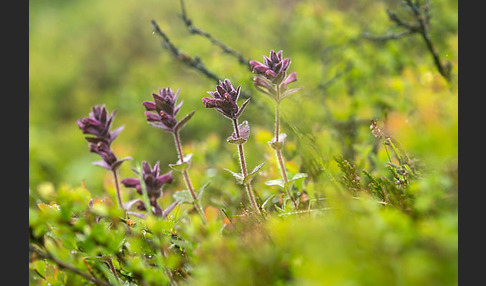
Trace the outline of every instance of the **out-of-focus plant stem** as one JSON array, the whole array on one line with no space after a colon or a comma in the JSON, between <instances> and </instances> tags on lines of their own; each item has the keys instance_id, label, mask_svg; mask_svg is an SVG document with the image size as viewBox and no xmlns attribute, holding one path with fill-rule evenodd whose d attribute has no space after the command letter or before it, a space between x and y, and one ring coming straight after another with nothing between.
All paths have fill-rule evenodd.
<instances>
[{"instance_id":1,"label":"out-of-focus plant stem","mask_svg":"<svg viewBox=\"0 0 486 286\"><path fill-rule=\"evenodd\" d=\"M277 159L285 185L287 185L288 181L285 165L281 150L280 148L276 148L275 150ZM279 140L279 112L280 106L279 108L279 103L278 101L276 105L275 128L275 137L277 143ZM293 201L295 208L297 208L297 203L295 199L292 195L289 187L286 186L285 188L290 199Z\"/></svg>"},{"instance_id":2,"label":"out-of-focus plant stem","mask_svg":"<svg viewBox=\"0 0 486 286\"><path fill-rule=\"evenodd\" d=\"M120 187L119 185L117 172L116 170L112 170L113 175L115 183L115 187L118 204L120 208L124 211L124 217L126 213L126 210L123 204L123 202L121 196Z\"/></svg>"},{"instance_id":3,"label":"out-of-focus plant stem","mask_svg":"<svg viewBox=\"0 0 486 286\"><path fill-rule=\"evenodd\" d=\"M250 183L246 183L245 185L247 193L248 196L253 209L257 214L261 215L260 209L255 199L253 191ZM241 171L242 169L243 178L246 178L248 175L248 173L245 160L244 153L243 145L242 144L238 144L238 149L240 161ZM236 136L238 139L240 136L240 131L239 133L238 123L237 119L233 119L233 124Z\"/></svg>"},{"instance_id":4,"label":"out-of-focus plant stem","mask_svg":"<svg viewBox=\"0 0 486 286\"><path fill-rule=\"evenodd\" d=\"M290 187L287 186L288 180L284 160L281 152L281 148L279 147L280 148L275 148L276 155L279 166L285 186L285 190L287 191L287 194L294 204L296 210L298 206L296 201L294 197L292 196L291 192ZM280 122L280 101L276 101L275 116L275 142L279 142ZM278 84L276 88L277 94L277 98L280 98L280 88Z\"/></svg>"},{"instance_id":5,"label":"out-of-focus plant stem","mask_svg":"<svg viewBox=\"0 0 486 286\"><path fill-rule=\"evenodd\" d=\"M184 181L193 199L193 204L196 209L203 220L204 223L207 223L207 221L199 201L196 193L195 192L188 173L187 168L182 172L184 180ZM184 156L181 144L180 139L179 131L173 132L176 147L178 154L180 162L180 163L184 163Z\"/></svg>"}]
</instances>

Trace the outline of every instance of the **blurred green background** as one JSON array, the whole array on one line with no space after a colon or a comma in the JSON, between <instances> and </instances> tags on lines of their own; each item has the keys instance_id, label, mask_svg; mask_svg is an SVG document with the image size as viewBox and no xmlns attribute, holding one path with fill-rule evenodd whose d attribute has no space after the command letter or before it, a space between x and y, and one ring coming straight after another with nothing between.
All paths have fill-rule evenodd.
<instances>
[{"instance_id":1,"label":"blurred green background","mask_svg":"<svg viewBox=\"0 0 486 286\"><path fill-rule=\"evenodd\" d=\"M307 172L305 187L310 198L321 198L343 190L337 184L342 173L334 157L340 155L376 177L388 176L386 150L370 131L371 120L378 120L382 130L392 136L423 176L410 184L409 191L415 195L414 207L424 220L417 224L400 212L380 212L365 203L363 220L351 221L347 213L338 213L331 221L311 220L306 228L294 220L287 224L269 223L270 232L277 234L277 245L288 251L295 276L305 286L306 277L333 285L371 285L380 278L369 273L373 267L386 272L381 285L390 285L407 270L399 285L454 285L457 278L457 256L458 38L458 3L451 0L430 1L431 26L430 35L442 60L451 63L452 79L449 83L439 74L423 41L418 34L384 42L363 39L362 33L382 35L404 31L389 21L386 8L410 20L402 1L343 0L201 1L187 0L185 4L188 16L196 27L204 30L250 60L262 61L273 49L292 59L289 72L297 71L298 80L292 87L304 86L303 90L282 102L282 130L287 136L284 152L289 173ZM146 123L142 103L160 88L180 89L179 100L185 100L179 118L195 109L195 114L181 133L185 153L194 153L190 173L196 188L211 181L202 204L228 208L229 213L238 211L239 202L247 199L225 168L235 171L239 168L235 146L225 142L232 131L231 122L212 109L205 109L200 99L216 88L216 82L177 60L161 44L161 38L154 32L150 21L154 20L180 50L193 57L198 56L207 68L223 79L228 78L253 99L239 121L249 120L251 135L244 147L249 169L263 162L264 167L253 183L262 201L277 191L263 182L280 177L273 152L267 143L273 136L273 103L254 89L250 69L201 36L190 34L180 17L180 1L51 1L29 1L29 188L36 189L51 183L55 187L64 184L77 186L83 183L93 194L100 196L113 190L111 174L91 163L100 159L91 152L75 121L88 115L93 105L105 104L109 111L118 110L112 127L126 126L112 146L119 159L129 155L135 159L120 168L121 177L134 177L131 169L142 161L161 162L162 172L169 172L167 165L178 160L172 136ZM216 270L226 262L217 257L196 273L209 279L207 285L215 285L209 277L226 277ZM340 280L339 272L377 253L382 255L363 268L355 267L349 280ZM318 256L300 263L299 257L320 246L324 257L337 257L332 263ZM272 264L271 260L261 260L260 252L232 253L246 261ZM338 252L353 244L356 237L369 247L363 252ZM316 229L318 236L292 238L295 244L279 240L310 229ZM174 183L166 188L168 193L183 188L182 178L176 177ZM287 261L275 248L269 248L268 257L281 261ZM321 246L320 236L342 244ZM434 242L430 252L421 248L429 239ZM319 278L320 269L337 274ZM386 261L391 257L397 258L391 267ZM250 275L230 271L228 275ZM124 191L124 199L134 195ZM368 235L370 227L378 232ZM376 243L386 241L383 249Z\"/></svg>"},{"instance_id":2,"label":"blurred green background","mask_svg":"<svg viewBox=\"0 0 486 286\"><path fill-rule=\"evenodd\" d=\"M88 115L93 105L106 104L108 111L117 110L114 126L126 126L113 146L118 157L132 156L135 162L160 160L162 165L176 161L172 137L146 124L141 101L152 99L151 94L164 87L181 88L180 98L185 101L180 117L195 109L197 113L181 134L183 143L195 146L207 142L211 136L222 136L217 148L203 159L195 155L205 169L215 166L218 156L226 156L232 146L225 146L223 139L231 133L231 125L216 112L204 108L200 99L215 89L215 82L176 60L161 45L160 37L154 34L150 20L155 20L176 46L191 56L199 56L208 68L223 79L228 78L252 97L252 103L241 120L249 120L252 130L273 131L273 108L265 96L256 92L251 84L252 75L247 68L202 37L190 34L181 20L179 1L29 1L29 187L34 188L42 182L79 184L84 179L87 186L97 189L104 172L91 164L98 156L89 152L86 141L75 123L77 119ZM282 103L284 122L283 130L295 144L312 145L309 152L317 152L319 162L326 165L333 155L345 154L347 158L361 162L375 141L367 130L371 118L387 122L393 135L404 144L407 150L435 166L457 155L457 84L448 85L437 72L423 42L417 34L381 44L365 40L354 41L363 33L384 34L390 31L399 31L387 17L385 8L400 12L403 8L399 1L309 1L185 1L187 13L194 24L241 53L245 58L262 61L271 49L284 51L284 56L292 59L290 70L298 72L298 81L293 87L304 86L304 90ZM444 61L452 61L453 73L457 74L457 1L439 0L431 3L432 24L431 37ZM257 166L264 143L246 154L258 153L248 161ZM295 151L288 149L287 156L291 158Z\"/></svg>"}]
</instances>

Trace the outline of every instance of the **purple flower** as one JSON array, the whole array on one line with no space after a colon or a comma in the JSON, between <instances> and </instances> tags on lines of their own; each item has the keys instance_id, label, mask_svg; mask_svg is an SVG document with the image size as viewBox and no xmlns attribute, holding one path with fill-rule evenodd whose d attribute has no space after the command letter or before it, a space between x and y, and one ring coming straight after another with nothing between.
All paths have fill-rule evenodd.
<instances>
[{"instance_id":1,"label":"purple flower","mask_svg":"<svg viewBox=\"0 0 486 286\"><path fill-rule=\"evenodd\" d=\"M168 183L172 183L173 179L172 171L160 176L160 172L159 161L152 168L149 163L144 161L142 164L142 176L149 199L151 206L154 207L154 213L157 215L162 215L163 213L162 209L161 209L156 200L162 196L162 187ZM139 194L143 194L140 179L134 178L124 178L121 182L125 187L134 188ZM138 209L142 209L142 205L138 205Z\"/></svg>"},{"instance_id":2,"label":"purple flower","mask_svg":"<svg viewBox=\"0 0 486 286\"><path fill-rule=\"evenodd\" d=\"M258 74L263 76L275 84L280 84L285 77L286 76L286 72L290 64L290 58L282 59L282 55L283 51L281 50L277 53L272 49L269 57L264 56L264 64L257 61L250 61L249 63L252 71Z\"/></svg>"},{"instance_id":3,"label":"purple flower","mask_svg":"<svg viewBox=\"0 0 486 286\"><path fill-rule=\"evenodd\" d=\"M287 77L287 71L290 64L290 58L282 59L282 49L277 53L272 49L269 57L264 56L264 64L253 60L249 62L252 71L258 75L253 78L255 88L259 91L268 95L278 102L290 95L302 89L302 87L288 90L288 84L297 81L297 72L292 72Z\"/></svg>"},{"instance_id":4,"label":"purple flower","mask_svg":"<svg viewBox=\"0 0 486 286\"><path fill-rule=\"evenodd\" d=\"M170 88L159 89L159 94L153 93L152 95L155 101L145 101L142 103L146 109L145 115L148 122L152 125L156 127L170 132L174 132L177 124L176 114L178 113L183 103L183 101L176 105L177 98L180 90L179 88L175 94Z\"/></svg>"},{"instance_id":5,"label":"purple flower","mask_svg":"<svg viewBox=\"0 0 486 286\"><path fill-rule=\"evenodd\" d=\"M99 161L93 162L93 164L97 165L109 170L116 170L121 164L123 162L127 160L131 160L132 158L131 157L127 157L120 160L118 160L114 153L113 153L108 145L103 141L99 141L98 143L89 143L90 152L96 153L97 154L101 156L103 160Z\"/></svg>"},{"instance_id":6,"label":"purple flower","mask_svg":"<svg viewBox=\"0 0 486 286\"><path fill-rule=\"evenodd\" d=\"M201 99L206 108L214 108L226 117L230 119L237 119L241 114L244 109L248 103L249 99L243 103L241 107L238 107L237 102L240 94L240 90L241 86L239 86L235 89L229 80L225 79L224 81L219 81L220 85L216 86L216 92L207 92L214 97L212 98L205 97Z\"/></svg>"},{"instance_id":7,"label":"purple flower","mask_svg":"<svg viewBox=\"0 0 486 286\"><path fill-rule=\"evenodd\" d=\"M110 131L114 116L117 113L114 110L109 116L104 104L101 106L96 106L92 107L92 112L90 112L88 117L84 117L78 120L77 124L84 134L94 135L96 137L86 137L87 142L98 143L99 141L103 141L109 145L113 142L125 126L122 126L113 131Z\"/></svg>"},{"instance_id":8,"label":"purple flower","mask_svg":"<svg viewBox=\"0 0 486 286\"><path fill-rule=\"evenodd\" d=\"M117 169L124 161L133 159L130 156L119 160L117 158L110 148L111 143L114 141L123 128L123 126L118 128L114 131L110 131L114 116L117 111L113 111L109 116L104 104L101 106L94 106L89 116L80 119L76 122L83 133L95 136L93 137L84 137L89 143L89 151L101 156L103 160L92 163L113 171Z\"/></svg>"}]
</instances>

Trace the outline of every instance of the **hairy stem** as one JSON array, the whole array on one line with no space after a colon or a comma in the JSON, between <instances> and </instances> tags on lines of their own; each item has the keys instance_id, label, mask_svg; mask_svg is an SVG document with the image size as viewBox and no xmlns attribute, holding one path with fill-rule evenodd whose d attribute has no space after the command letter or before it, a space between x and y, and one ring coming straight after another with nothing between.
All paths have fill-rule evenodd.
<instances>
[{"instance_id":1,"label":"hairy stem","mask_svg":"<svg viewBox=\"0 0 486 286\"><path fill-rule=\"evenodd\" d=\"M287 183L288 179L283 158L280 148L276 148L276 154L279 165L284 182ZM279 112L280 108L279 107L279 103L278 101L276 105L275 120L275 138L277 143L279 140L279 125L280 117ZM291 197L294 202L294 200L289 191L288 193L289 197ZM278 92L278 87L277 90Z\"/></svg>"},{"instance_id":2,"label":"hairy stem","mask_svg":"<svg viewBox=\"0 0 486 286\"><path fill-rule=\"evenodd\" d=\"M193 186L190 179L187 169L186 169L182 172L183 174L184 181L193 199L193 204L196 209L203 220L204 223L208 222L207 221L201 206L199 202ZM180 140L179 131L173 132L176 147L178 154L180 162L183 163L184 161L184 157Z\"/></svg>"},{"instance_id":3,"label":"hairy stem","mask_svg":"<svg viewBox=\"0 0 486 286\"><path fill-rule=\"evenodd\" d=\"M112 170L113 175L115 183L116 194L119 207L125 212L126 212L121 196L120 187L119 185L117 172L116 170Z\"/></svg>"},{"instance_id":4,"label":"hairy stem","mask_svg":"<svg viewBox=\"0 0 486 286\"><path fill-rule=\"evenodd\" d=\"M245 185L248 197L252 206L252 207L257 214L261 215L260 209L255 199L252 188L250 183L245 184ZM243 146L242 144L238 144L238 149L240 161L240 164L244 179L246 176L247 178L248 173L245 160ZM240 137L237 119L233 119L233 124L236 135L238 138Z\"/></svg>"},{"instance_id":5,"label":"hairy stem","mask_svg":"<svg viewBox=\"0 0 486 286\"><path fill-rule=\"evenodd\" d=\"M289 183L288 182L288 179L286 171L285 166L284 160L280 148L275 148L276 155L280 170L285 184ZM280 113L280 102L277 101L276 105L275 118L275 139L277 143L279 140L279 135ZM294 204L294 207L297 208L297 203L295 199L291 193L291 191L289 187L285 187L287 194ZM281 96L280 95L280 90L278 84L277 86L277 97Z\"/></svg>"}]
</instances>

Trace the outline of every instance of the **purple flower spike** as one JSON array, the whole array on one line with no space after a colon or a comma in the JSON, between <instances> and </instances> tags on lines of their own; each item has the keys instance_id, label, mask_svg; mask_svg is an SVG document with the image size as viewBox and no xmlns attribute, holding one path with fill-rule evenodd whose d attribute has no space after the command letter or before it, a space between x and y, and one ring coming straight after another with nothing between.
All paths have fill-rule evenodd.
<instances>
[{"instance_id":1,"label":"purple flower spike","mask_svg":"<svg viewBox=\"0 0 486 286\"><path fill-rule=\"evenodd\" d=\"M114 141L123 128L125 126L122 126L117 129L113 131L110 131L114 116L117 113L114 110L109 116L104 104L101 106L96 106L92 107L92 111L89 115L89 117L85 117L78 120L77 124L84 134L94 135L96 137L86 137L86 140L93 143L98 143L99 141L103 141L109 145Z\"/></svg>"},{"instance_id":2,"label":"purple flower spike","mask_svg":"<svg viewBox=\"0 0 486 286\"><path fill-rule=\"evenodd\" d=\"M249 99L243 103L241 107L238 107L237 102L240 94L240 90L241 86L239 86L235 89L229 80L225 79L224 81L219 81L220 84L216 87L216 92L207 92L214 97L212 98L205 97L201 99L206 108L214 108L226 117L230 119L236 119L239 117L249 101Z\"/></svg>"},{"instance_id":3,"label":"purple flower spike","mask_svg":"<svg viewBox=\"0 0 486 286\"><path fill-rule=\"evenodd\" d=\"M136 190L138 194L142 195L142 191L141 187L140 180L136 178L126 178L121 181L121 183L126 187L137 189Z\"/></svg>"},{"instance_id":4,"label":"purple flower spike","mask_svg":"<svg viewBox=\"0 0 486 286\"><path fill-rule=\"evenodd\" d=\"M122 162L133 159L130 157L126 157L120 160L119 161L113 152L112 152L110 148L105 142L101 141L97 143L89 143L90 151L91 152L95 153L101 156L103 160L99 161L93 162L93 164L97 165L109 170L114 170L118 169Z\"/></svg>"},{"instance_id":5,"label":"purple flower spike","mask_svg":"<svg viewBox=\"0 0 486 286\"><path fill-rule=\"evenodd\" d=\"M170 132L175 132L176 127L178 122L176 116L180 109L183 103L183 101L176 105L177 98L179 93L180 89L178 89L175 94L174 91L169 88L159 89L159 94L153 93L152 95L155 101L146 101L142 103L146 109L145 115L148 123L156 127L164 130Z\"/></svg>"},{"instance_id":6,"label":"purple flower spike","mask_svg":"<svg viewBox=\"0 0 486 286\"><path fill-rule=\"evenodd\" d=\"M162 189L165 184L172 183L173 179L172 171L160 176L160 172L159 161L152 168L149 163L144 161L142 164L142 175L151 206L154 208L154 214L159 215L163 215L163 211L161 207L157 204L157 199L162 196ZM142 194L141 184L139 179L135 178L124 178L121 182L125 187L134 188L140 194ZM139 205L139 210L141 207Z\"/></svg>"},{"instance_id":7,"label":"purple flower spike","mask_svg":"<svg viewBox=\"0 0 486 286\"><path fill-rule=\"evenodd\" d=\"M133 159L129 157L119 160L117 158L110 148L111 143L114 141L123 128L122 126L113 131L110 131L114 116L117 111L113 111L109 116L104 104L101 106L94 106L89 116L80 119L76 122L83 133L95 136L93 137L84 137L89 143L90 152L96 153L102 157L103 161L99 161L92 163L113 171L117 169L124 161Z\"/></svg>"},{"instance_id":8,"label":"purple flower spike","mask_svg":"<svg viewBox=\"0 0 486 286\"><path fill-rule=\"evenodd\" d=\"M290 58L283 59L281 50L277 53L272 49L269 57L264 56L264 64L253 60L249 62L252 71L258 75L254 77L254 85L257 90L268 95L278 102L301 89L299 88L288 90L288 84L297 80L297 73L293 72L287 76L287 71L291 62Z\"/></svg>"},{"instance_id":9,"label":"purple flower spike","mask_svg":"<svg viewBox=\"0 0 486 286\"><path fill-rule=\"evenodd\" d=\"M290 64L290 58L282 59L282 55L283 51L281 50L277 53L272 49L269 57L264 56L264 64L257 61L250 61L249 63L252 71L258 74L263 76L275 84L280 84L285 77L288 68Z\"/></svg>"}]
</instances>

